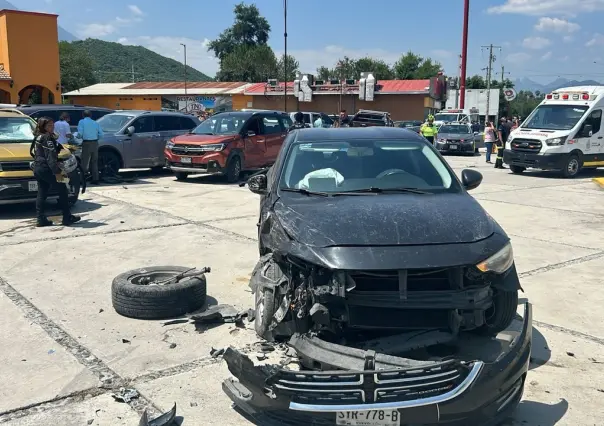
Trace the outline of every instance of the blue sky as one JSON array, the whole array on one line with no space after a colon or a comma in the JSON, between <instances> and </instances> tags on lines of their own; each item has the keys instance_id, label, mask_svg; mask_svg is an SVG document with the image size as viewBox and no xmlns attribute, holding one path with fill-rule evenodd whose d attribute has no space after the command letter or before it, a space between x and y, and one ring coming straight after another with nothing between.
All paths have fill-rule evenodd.
<instances>
[{"instance_id":1,"label":"blue sky","mask_svg":"<svg viewBox=\"0 0 604 426\"><path fill-rule=\"evenodd\" d=\"M332 3L322 0L290 1L288 12L288 51L299 60L303 72L312 72L320 65L332 66L341 56L359 57L367 55L392 63L404 52L410 50L441 62L449 75L457 74L461 47L463 14L463 0L433 0L421 2L414 0L353 0ZM471 0L469 40L468 74L483 74L489 54L480 46L491 44L501 46L501 52L496 50L495 70L500 73L503 64L511 79L527 77L540 82L548 82L558 77L604 80L604 31L601 27L604 16L604 0ZM147 0L101 0L11 0L18 9L58 13L61 26L81 38L92 37L129 44L142 45L168 57L182 60L181 42L187 44L189 63L201 71L213 76L219 65L203 45L233 23L233 5L240 1L174 0L167 1ZM256 4L272 26L270 44L277 53L283 52L283 0L255 0Z\"/></svg>"}]
</instances>

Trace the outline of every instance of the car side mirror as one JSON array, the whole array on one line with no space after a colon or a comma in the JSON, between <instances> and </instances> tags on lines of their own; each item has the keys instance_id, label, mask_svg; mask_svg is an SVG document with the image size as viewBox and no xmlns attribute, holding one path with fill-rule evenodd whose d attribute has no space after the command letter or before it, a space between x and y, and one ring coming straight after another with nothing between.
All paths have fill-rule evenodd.
<instances>
[{"instance_id":1,"label":"car side mirror","mask_svg":"<svg viewBox=\"0 0 604 426\"><path fill-rule=\"evenodd\" d=\"M582 137L591 137L593 134L593 126L590 124L585 124L582 129L581 134Z\"/></svg>"},{"instance_id":2,"label":"car side mirror","mask_svg":"<svg viewBox=\"0 0 604 426\"><path fill-rule=\"evenodd\" d=\"M251 137L256 136L256 133L254 131L248 130L250 131L247 131L246 135L247 137Z\"/></svg>"},{"instance_id":3,"label":"car side mirror","mask_svg":"<svg viewBox=\"0 0 604 426\"><path fill-rule=\"evenodd\" d=\"M475 170L469 169L464 169L461 174L462 180L462 184L467 191L473 190L478 187L481 183L483 179L483 175L479 172Z\"/></svg>"},{"instance_id":4,"label":"car side mirror","mask_svg":"<svg viewBox=\"0 0 604 426\"><path fill-rule=\"evenodd\" d=\"M256 194L263 195L267 193L267 176L264 174L260 174L251 177L248 179L247 184L250 191Z\"/></svg>"},{"instance_id":5,"label":"car side mirror","mask_svg":"<svg viewBox=\"0 0 604 426\"><path fill-rule=\"evenodd\" d=\"M130 126L126 129L126 133L128 136L132 136L135 132L135 130L136 130L134 126Z\"/></svg>"}]
</instances>

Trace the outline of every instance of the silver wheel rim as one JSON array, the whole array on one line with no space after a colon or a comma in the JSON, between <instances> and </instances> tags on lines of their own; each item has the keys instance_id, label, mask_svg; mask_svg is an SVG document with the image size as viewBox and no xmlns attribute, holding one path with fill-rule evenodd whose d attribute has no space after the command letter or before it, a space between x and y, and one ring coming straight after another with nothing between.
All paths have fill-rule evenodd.
<instances>
[{"instance_id":1,"label":"silver wheel rim","mask_svg":"<svg viewBox=\"0 0 604 426\"><path fill-rule=\"evenodd\" d=\"M240 165L240 161L236 160L235 163L234 170L235 176L238 176L240 173L241 166Z\"/></svg>"},{"instance_id":2,"label":"silver wheel rim","mask_svg":"<svg viewBox=\"0 0 604 426\"><path fill-rule=\"evenodd\" d=\"M574 159L573 159L568 163L567 170L570 175L573 175L577 173L579 166L578 160Z\"/></svg>"},{"instance_id":3,"label":"silver wheel rim","mask_svg":"<svg viewBox=\"0 0 604 426\"><path fill-rule=\"evenodd\" d=\"M256 304L256 320L257 318L259 324L262 324L264 313L264 298L259 289L257 291L257 295L258 301Z\"/></svg>"}]
</instances>

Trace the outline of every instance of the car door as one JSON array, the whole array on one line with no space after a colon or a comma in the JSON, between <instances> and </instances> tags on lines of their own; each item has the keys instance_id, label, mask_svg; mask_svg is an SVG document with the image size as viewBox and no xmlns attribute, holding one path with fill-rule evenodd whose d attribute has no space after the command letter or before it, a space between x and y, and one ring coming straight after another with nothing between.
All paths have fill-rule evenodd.
<instances>
[{"instance_id":1,"label":"car door","mask_svg":"<svg viewBox=\"0 0 604 426\"><path fill-rule=\"evenodd\" d=\"M603 114L601 109L597 109L592 111L588 117L586 118L577 135L576 139L578 147L584 152L583 160L583 167L600 167L604 166L604 128L602 128L602 118ZM585 125L589 124L592 126L591 135L583 135Z\"/></svg>"},{"instance_id":2,"label":"car door","mask_svg":"<svg viewBox=\"0 0 604 426\"><path fill-rule=\"evenodd\" d=\"M127 151L128 154L124 160L126 167L131 167L135 168L140 167L153 167L154 163L153 159L157 156L155 151L155 147L158 143L160 136L154 130L154 123L153 116L149 115L143 115L135 119L128 127L134 127L134 132L130 137L125 139L125 147L127 143L129 147Z\"/></svg>"},{"instance_id":3,"label":"car door","mask_svg":"<svg viewBox=\"0 0 604 426\"><path fill-rule=\"evenodd\" d=\"M164 151L166 143L176 136L185 133L182 129L181 126L180 116L176 115L153 115L154 123L154 131L158 133L160 137L153 142L153 150L156 162L155 165L163 165L165 162Z\"/></svg>"},{"instance_id":4,"label":"car door","mask_svg":"<svg viewBox=\"0 0 604 426\"><path fill-rule=\"evenodd\" d=\"M266 162L266 158L267 154L265 134L261 116L252 116L244 126L243 139L244 137L244 168L251 169L262 167Z\"/></svg>"},{"instance_id":5,"label":"car door","mask_svg":"<svg viewBox=\"0 0 604 426\"><path fill-rule=\"evenodd\" d=\"M269 116L263 116L262 120L263 122L265 136L266 152L265 165L269 165L274 163L281 148L282 143L287 135L287 132L281 119L278 115L271 115Z\"/></svg>"}]
</instances>

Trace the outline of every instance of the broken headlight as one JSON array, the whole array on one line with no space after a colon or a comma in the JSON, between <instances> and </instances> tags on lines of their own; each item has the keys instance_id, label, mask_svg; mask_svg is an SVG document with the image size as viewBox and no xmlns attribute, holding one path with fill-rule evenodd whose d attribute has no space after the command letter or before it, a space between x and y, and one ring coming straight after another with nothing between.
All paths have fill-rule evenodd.
<instances>
[{"instance_id":1,"label":"broken headlight","mask_svg":"<svg viewBox=\"0 0 604 426\"><path fill-rule=\"evenodd\" d=\"M493 272L499 274L501 274L508 270L512 265L514 261L512 245L509 241L504 247L492 256L476 265L477 268L482 272Z\"/></svg>"}]
</instances>

